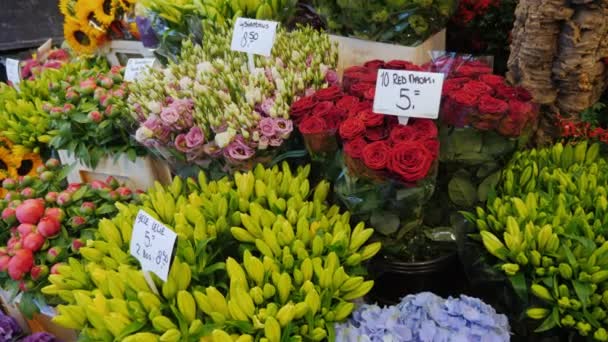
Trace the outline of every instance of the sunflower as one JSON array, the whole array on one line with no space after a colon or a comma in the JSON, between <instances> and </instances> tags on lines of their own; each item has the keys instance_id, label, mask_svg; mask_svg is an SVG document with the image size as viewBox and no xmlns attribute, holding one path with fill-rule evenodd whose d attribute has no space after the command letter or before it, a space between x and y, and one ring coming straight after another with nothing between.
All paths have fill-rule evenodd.
<instances>
[{"instance_id":1,"label":"sunflower","mask_svg":"<svg viewBox=\"0 0 608 342\"><path fill-rule=\"evenodd\" d=\"M17 172L19 176L27 176L25 175L33 176L37 174L37 168L44 165L44 164L39 154L33 153L30 153L20 156L20 164L18 168L17 167Z\"/></svg>"},{"instance_id":2,"label":"sunflower","mask_svg":"<svg viewBox=\"0 0 608 342\"><path fill-rule=\"evenodd\" d=\"M95 9L95 19L105 26L109 26L115 19L119 4L120 0L116 1L117 0L103 0L101 5Z\"/></svg>"},{"instance_id":3,"label":"sunflower","mask_svg":"<svg viewBox=\"0 0 608 342\"><path fill-rule=\"evenodd\" d=\"M78 21L67 17L64 26L64 37L72 49L79 54L93 54L97 48L99 39L103 36L103 32L98 36L93 35L96 30L93 30L87 26L82 27Z\"/></svg>"},{"instance_id":4,"label":"sunflower","mask_svg":"<svg viewBox=\"0 0 608 342\"><path fill-rule=\"evenodd\" d=\"M8 148L0 147L0 169L3 175L7 175L5 177L17 178L17 172L18 161Z\"/></svg>"},{"instance_id":5,"label":"sunflower","mask_svg":"<svg viewBox=\"0 0 608 342\"><path fill-rule=\"evenodd\" d=\"M99 7L103 5L103 0L77 0L74 8L75 12L75 16L81 24L90 20L95 17L95 10Z\"/></svg>"},{"instance_id":6,"label":"sunflower","mask_svg":"<svg viewBox=\"0 0 608 342\"><path fill-rule=\"evenodd\" d=\"M75 9L75 7L77 0L60 0L59 5L60 12L66 17L70 16L74 16L76 14Z\"/></svg>"},{"instance_id":7,"label":"sunflower","mask_svg":"<svg viewBox=\"0 0 608 342\"><path fill-rule=\"evenodd\" d=\"M136 0L117 0L123 11L128 12L132 10L136 2Z\"/></svg>"}]
</instances>

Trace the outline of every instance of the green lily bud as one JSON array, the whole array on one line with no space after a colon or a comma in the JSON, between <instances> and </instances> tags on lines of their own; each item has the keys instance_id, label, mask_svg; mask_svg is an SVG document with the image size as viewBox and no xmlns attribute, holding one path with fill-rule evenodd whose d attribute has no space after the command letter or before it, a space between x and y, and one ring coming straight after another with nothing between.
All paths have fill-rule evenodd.
<instances>
[{"instance_id":1,"label":"green lily bud","mask_svg":"<svg viewBox=\"0 0 608 342\"><path fill-rule=\"evenodd\" d=\"M503 243L493 234L488 231L482 231L481 233L482 241L485 247L491 254L504 261L507 261L508 252Z\"/></svg>"},{"instance_id":2,"label":"green lily bud","mask_svg":"<svg viewBox=\"0 0 608 342\"><path fill-rule=\"evenodd\" d=\"M608 333L605 328L599 328L594 334L593 336L595 340L602 341L608 341Z\"/></svg>"},{"instance_id":3,"label":"green lily bud","mask_svg":"<svg viewBox=\"0 0 608 342\"><path fill-rule=\"evenodd\" d=\"M570 304L572 309L576 311L580 310L582 306L582 305L579 300L574 299L570 299Z\"/></svg>"},{"instance_id":4,"label":"green lily bud","mask_svg":"<svg viewBox=\"0 0 608 342\"><path fill-rule=\"evenodd\" d=\"M533 266L537 267L540 266L541 262L541 255L538 251L534 250L530 252L530 260Z\"/></svg>"},{"instance_id":5,"label":"green lily bud","mask_svg":"<svg viewBox=\"0 0 608 342\"><path fill-rule=\"evenodd\" d=\"M571 279L572 275L572 268L567 264L561 263L559 266L559 272L562 278L567 279Z\"/></svg>"},{"instance_id":6,"label":"green lily bud","mask_svg":"<svg viewBox=\"0 0 608 342\"><path fill-rule=\"evenodd\" d=\"M518 271L519 273L520 267L518 264L507 263L502 265L501 268L505 273L505 274L509 276L513 276L517 274Z\"/></svg>"},{"instance_id":7,"label":"green lily bud","mask_svg":"<svg viewBox=\"0 0 608 342\"><path fill-rule=\"evenodd\" d=\"M545 268L541 267L537 267L535 271L536 275L541 276L541 277L546 275L546 271Z\"/></svg>"},{"instance_id":8,"label":"green lily bud","mask_svg":"<svg viewBox=\"0 0 608 342\"><path fill-rule=\"evenodd\" d=\"M539 298L549 302L553 302L554 300L553 296L550 293L548 289L543 286L539 284L534 284L531 286L531 290L534 295Z\"/></svg>"},{"instance_id":9,"label":"green lily bud","mask_svg":"<svg viewBox=\"0 0 608 342\"><path fill-rule=\"evenodd\" d=\"M560 297L562 298L558 299L558 306L562 309L569 309L571 306L570 301L568 297Z\"/></svg>"},{"instance_id":10,"label":"green lily bud","mask_svg":"<svg viewBox=\"0 0 608 342\"><path fill-rule=\"evenodd\" d=\"M579 322L576 324L576 328L581 336L588 336L588 335L591 331L592 328L590 324L585 322Z\"/></svg>"},{"instance_id":11,"label":"green lily bud","mask_svg":"<svg viewBox=\"0 0 608 342\"><path fill-rule=\"evenodd\" d=\"M551 258L547 257L542 257L542 266L546 268L553 266L553 260Z\"/></svg>"},{"instance_id":12,"label":"green lily bud","mask_svg":"<svg viewBox=\"0 0 608 342\"><path fill-rule=\"evenodd\" d=\"M561 324L565 327L573 327L576 323L576 322L573 317L574 316L568 315L565 316L565 317L561 319Z\"/></svg>"},{"instance_id":13,"label":"green lily bud","mask_svg":"<svg viewBox=\"0 0 608 342\"><path fill-rule=\"evenodd\" d=\"M569 288L565 285L563 284L558 287L560 296L563 297L569 297L570 295Z\"/></svg>"},{"instance_id":14,"label":"green lily bud","mask_svg":"<svg viewBox=\"0 0 608 342\"><path fill-rule=\"evenodd\" d=\"M528 259L523 252L522 252L518 254L516 258L517 263L523 266L527 265L528 263Z\"/></svg>"}]
</instances>

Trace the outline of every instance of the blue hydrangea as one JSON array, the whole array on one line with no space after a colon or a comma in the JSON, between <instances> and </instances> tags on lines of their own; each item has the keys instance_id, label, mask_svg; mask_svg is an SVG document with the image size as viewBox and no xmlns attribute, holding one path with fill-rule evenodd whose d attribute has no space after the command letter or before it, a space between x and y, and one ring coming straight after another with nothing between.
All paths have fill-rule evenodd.
<instances>
[{"instance_id":1,"label":"blue hydrangea","mask_svg":"<svg viewBox=\"0 0 608 342\"><path fill-rule=\"evenodd\" d=\"M458 298L451 298L445 299L427 292L405 297L398 305L383 308L376 305L361 305L353 314L352 318L347 323L336 325L336 342L501 342L510 340L510 329L507 317L497 313L492 307L475 298L462 295Z\"/></svg>"}]
</instances>

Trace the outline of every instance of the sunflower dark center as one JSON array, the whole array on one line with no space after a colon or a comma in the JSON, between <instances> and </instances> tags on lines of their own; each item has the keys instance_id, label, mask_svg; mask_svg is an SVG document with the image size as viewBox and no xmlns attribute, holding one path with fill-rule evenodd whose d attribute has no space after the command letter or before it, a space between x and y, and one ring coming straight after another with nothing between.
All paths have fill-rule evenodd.
<instances>
[{"instance_id":1,"label":"sunflower dark center","mask_svg":"<svg viewBox=\"0 0 608 342\"><path fill-rule=\"evenodd\" d=\"M8 168L7 164L2 160L0 158L0 169L3 170L7 170Z\"/></svg>"},{"instance_id":2,"label":"sunflower dark center","mask_svg":"<svg viewBox=\"0 0 608 342\"><path fill-rule=\"evenodd\" d=\"M84 45L88 45L90 44L90 40L88 36L82 31L79 30L74 32L74 37L80 44Z\"/></svg>"},{"instance_id":3,"label":"sunflower dark center","mask_svg":"<svg viewBox=\"0 0 608 342\"><path fill-rule=\"evenodd\" d=\"M110 0L105 0L103 4L103 10L106 15L110 15L111 14L112 6L112 1Z\"/></svg>"},{"instance_id":4,"label":"sunflower dark center","mask_svg":"<svg viewBox=\"0 0 608 342\"><path fill-rule=\"evenodd\" d=\"M18 175L27 175L32 170L33 166L34 165L32 160L23 160L20 166L17 171L18 173Z\"/></svg>"}]
</instances>

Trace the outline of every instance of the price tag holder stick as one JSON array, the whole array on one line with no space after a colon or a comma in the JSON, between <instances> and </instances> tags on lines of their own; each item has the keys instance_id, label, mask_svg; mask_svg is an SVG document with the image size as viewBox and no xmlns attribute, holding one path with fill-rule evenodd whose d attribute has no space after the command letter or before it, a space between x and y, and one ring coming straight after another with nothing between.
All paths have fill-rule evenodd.
<instances>
[{"instance_id":1,"label":"price tag holder stick","mask_svg":"<svg viewBox=\"0 0 608 342\"><path fill-rule=\"evenodd\" d=\"M247 53L248 59L248 67L250 72L253 73L255 70L255 64L254 55L251 53Z\"/></svg>"},{"instance_id":2,"label":"price tag holder stick","mask_svg":"<svg viewBox=\"0 0 608 342\"><path fill-rule=\"evenodd\" d=\"M151 276L149 271L143 271L142 269L143 276L152 292L157 295L161 295L160 294Z\"/></svg>"}]
</instances>

